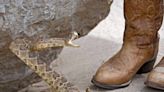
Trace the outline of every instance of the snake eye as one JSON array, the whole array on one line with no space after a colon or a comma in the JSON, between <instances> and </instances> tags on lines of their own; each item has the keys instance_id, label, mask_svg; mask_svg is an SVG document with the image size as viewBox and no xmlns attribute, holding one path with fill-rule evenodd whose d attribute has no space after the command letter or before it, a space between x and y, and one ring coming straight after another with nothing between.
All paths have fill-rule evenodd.
<instances>
[{"instance_id":1,"label":"snake eye","mask_svg":"<svg viewBox=\"0 0 164 92\"><path fill-rule=\"evenodd\" d=\"M77 32L78 35L81 36L81 34Z\"/></svg>"}]
</instances>

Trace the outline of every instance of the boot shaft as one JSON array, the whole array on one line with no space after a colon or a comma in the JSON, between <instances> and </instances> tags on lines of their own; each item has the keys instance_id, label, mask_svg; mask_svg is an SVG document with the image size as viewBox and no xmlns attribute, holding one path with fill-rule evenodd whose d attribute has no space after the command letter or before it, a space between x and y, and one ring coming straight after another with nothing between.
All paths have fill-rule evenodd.
<instances>
[{"instance_id":1,"label":"boot shaft","mask_svg":"<svg viewBox=\"0 0 164 92\"><path fill-rule=\"evenodd\" d=\"M163 16L163 0L124 0L124 7L125 23L126 23L124 37L124 42L127 43L131 42L132 43L139 45L148 45L153 43L156 42L158 34L158 30L159 30L162 24Z\"/></svg>"}]
</instances>

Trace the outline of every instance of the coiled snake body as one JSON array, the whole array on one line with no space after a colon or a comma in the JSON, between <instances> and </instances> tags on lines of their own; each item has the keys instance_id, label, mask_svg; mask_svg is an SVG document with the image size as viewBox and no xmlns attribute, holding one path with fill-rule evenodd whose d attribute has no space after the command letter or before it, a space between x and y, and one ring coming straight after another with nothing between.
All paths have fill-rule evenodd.
<instances>
[{"instance_id":1,"label":"coiled snake body","mask_svg":"<svg viewBox=\"0 0 164 92\"><path fill-rule=\"evenodd\" d=\"M39 41L36 43L34 43L28 39L25 38L21 39L17 39L11 43L10 48L13 53L19 58L28 66L33 70L47 83L48 83L51 88L53 92L79 92L79 90L73 85L66 80L63 76L59 74L55 71L51 69L50 68L45 62L39 60L38 58L38 54L37 54L39 50L46 48L55 47L65 46L69 46L78 47L78 45L74 45L71 41L75 39L77 35L75 32L74 32L71 39L68 41L61 39L55 38Z\"/></svg>"}]
</instances>

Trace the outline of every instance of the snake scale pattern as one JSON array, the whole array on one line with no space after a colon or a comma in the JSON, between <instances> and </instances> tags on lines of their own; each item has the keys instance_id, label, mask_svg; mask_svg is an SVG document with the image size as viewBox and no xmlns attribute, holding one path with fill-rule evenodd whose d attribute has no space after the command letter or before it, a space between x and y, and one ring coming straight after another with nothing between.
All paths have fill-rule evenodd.
<instances>
[{"instance_id":1,"label":"snake scale pattern","mask_svg":"<svg viewBox=\"0 0 164 92\"><path fill-rule=\"evenodd\" d=\"M49 85L52 90L52 92L79 92L78 88L77 88L72 84L66 80L63 76L59 74L54 70L51 69L45 62L38 59L38 54L37 54L39 50L46 48L54 47L65 46L71 46L75 47L78 45L75 45L70 41L74 40L77 35L76 32L69 41L68 41L61 39L54 38L46 40L40 41L39 41L36 43L33 42L26 38L18 39L17 39L11 43L10 48L13 53L19 58L30 68L36 73Z\"/></svg>"}]
</instances>

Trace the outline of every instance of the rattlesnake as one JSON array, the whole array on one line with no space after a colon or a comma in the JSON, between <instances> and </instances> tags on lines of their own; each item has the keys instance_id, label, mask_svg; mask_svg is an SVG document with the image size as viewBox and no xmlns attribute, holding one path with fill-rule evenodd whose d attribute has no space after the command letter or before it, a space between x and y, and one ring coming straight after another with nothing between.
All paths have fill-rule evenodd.
<instances>
[{"instance_id":1,"label":"rattlesnake","mask_svg":"<svg viewBox=\"0 0 164 92\"><path fill-rule=\"evenodd\" d=\"M17 39L11 43L10 47L9 47L14 54L19 58L28 66L38 74L45 82L49 84L49 85L52 89L53 92L79 92L78 88L77 88L66 80L63 76L59 74L55 71L51 69L50 68L45 62L38 59L38 54L37 54L39 50L52 47L59 47L66 46L79 47L79 46L72 43L72 39L73 40L77 37L77 33L75 32L73 32L72 38L70 40L66 40L61 38L52 38L43 40L36 42L30 41L29 39L25 38L21 38Z\"/></svg>"}]
</instances>

